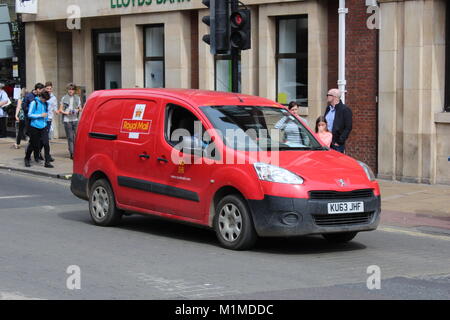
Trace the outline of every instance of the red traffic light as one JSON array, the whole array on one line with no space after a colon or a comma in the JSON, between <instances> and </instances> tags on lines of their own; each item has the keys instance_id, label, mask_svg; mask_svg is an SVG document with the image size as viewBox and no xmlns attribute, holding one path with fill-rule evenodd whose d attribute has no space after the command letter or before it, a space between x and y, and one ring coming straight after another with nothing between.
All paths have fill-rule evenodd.
<instances>
[{"instance_id":1,"label":"red traffic light","mask_svg":"<svg viewBox=\"0 0 450 320\"><path fill-rule=\"evenodd\" d=\"M233 13L232 14L230 18L232 26L232 27L237 28L242 28L246 23L248 18L245 11L244 10L240 10Z\"/></svg>"},{"instance_id":2,"label":"red traffic light","mask_svg":"<svg viewBox=\"0 0 450 320\"><path fill-rule=\"evenodd\" d=\"M242 17L238 12L233 18L234 21L233 22L237 25L241 25L243 21L243 18Z\"/></svg>"}]
</instances>

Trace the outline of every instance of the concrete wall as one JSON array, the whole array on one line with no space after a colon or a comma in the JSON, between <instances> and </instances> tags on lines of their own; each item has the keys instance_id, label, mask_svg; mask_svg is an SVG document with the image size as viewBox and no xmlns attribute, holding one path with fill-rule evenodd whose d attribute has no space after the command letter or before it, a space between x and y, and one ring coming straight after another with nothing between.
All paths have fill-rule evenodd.
<instances>
[{"instance_id":1,"label":"concrete wall","mask_svg":"<svg viewBox=\"0 0 450 320\"><path fill-rule=\"evenodd\" d=\"M179 12L169 12L161 14L145 14L121 17L122 47L122 86L125 88L144 87L144 26L152 24L164 24L165 58L165 80L166 88L190 88L191 82L191 24L189 12L177 11Z\"/></svg>"},{"instance_id":2,"label":"concrete wall","mask_svg":"<svg viewBox=\"0 0 450 320\"><path fill-rule=\"evenodd\" d=\"M445 146L437 147L439 141L444 144L437 130L435 115L443 111L444 103L445 77L445 2L441 0L416 0L410 1L383 2L381 6L382 26L380 33L379 62L379 147L378 160L380 177L412 182L435 183L440 179L437 172L443 172L442 162L437 161L438 152L444 152ZM443 124L438 126L441 133L445 131Z\"/></svg>"}]
</instances>

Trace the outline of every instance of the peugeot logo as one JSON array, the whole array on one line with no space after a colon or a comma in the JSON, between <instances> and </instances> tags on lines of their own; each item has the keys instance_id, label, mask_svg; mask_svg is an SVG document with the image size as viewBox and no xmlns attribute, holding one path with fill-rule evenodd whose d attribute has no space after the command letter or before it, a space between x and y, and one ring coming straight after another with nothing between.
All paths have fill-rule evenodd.
<instances>
[{"instance_id":1,"label":"peugeot logo","mask_svg":"<svg viewBox=\"0 0 450 320\"><path fill-rule=\"evenodd\" d=\"M344 180L345 179L340 179L337 181L340 186L342 187L346 186L346 184Z\"/></svg>"}]
</instances>

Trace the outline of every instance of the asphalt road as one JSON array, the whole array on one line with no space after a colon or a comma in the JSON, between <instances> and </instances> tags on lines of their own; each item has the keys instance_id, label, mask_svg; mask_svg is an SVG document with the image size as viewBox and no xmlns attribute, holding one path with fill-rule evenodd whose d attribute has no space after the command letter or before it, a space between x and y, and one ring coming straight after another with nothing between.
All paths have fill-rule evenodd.
<instances>
[{"instance_id":1,"label":"asphalt road","mask_svg":"<svg viewBox=\"0 0 450 320\"><path fill-rule=\"evenodd\" d=\"M0 299L259 299L450 299L450 237L424 234L381 226L380 230L359 234L351 243L333 246L320 237L306 237L286 239L261 239L253 251L238 252L226 250L220 247L212 231L149 217L138 216L124 217L121 227L105 228L93 226L89 217L87 203L74 197L70 192L69 183L65 181L0 171ZM381 289L368 290L368 267L376 265L381 272ZM74 274L70 266L76 266L80 272L80 289L68 289L67 282Z\"/></svg>"}]
</instances>

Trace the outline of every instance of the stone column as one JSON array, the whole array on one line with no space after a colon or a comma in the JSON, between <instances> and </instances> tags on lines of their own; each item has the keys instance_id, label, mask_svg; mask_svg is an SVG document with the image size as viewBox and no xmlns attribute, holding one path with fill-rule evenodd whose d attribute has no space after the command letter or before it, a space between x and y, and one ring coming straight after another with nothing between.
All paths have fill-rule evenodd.
<instances>
[{"instance_id":1,"label":"stone column","mask_svg":"<svg viewBox=\"0 0 450 320\"><path fill-rule=\"evenodd\" d=\"M134 16L121 16L121 30L122 70L122 84L123 88L144 87L144 55L145 51L144 44L144 27L136 25Z\"/></svg>"},{"instance_id":2,"label":"stone column","mask_svg":"<svg viewBox=\"0 0 450 320\"><path fill-rule=\"evenodd\" d=\"M380 33L379 118L379 177L397 179L408 182L437 183L437 149L436 126L434 116L443 109L444 102L445 80L445 5L443 0L414 0L416 1L383 2L381 6L382 26Z\"/></svg>"},{"instance_id":3,"label":"stone column","mask_svg":"<svg viewBox=\"0 0 450 320\"><path fill-rule=\"evenodd\" d=\"M258 86L259 88L258 71L259 44L258 29L258 11L256 7L250 8L251 12L251 50L245 50L241 52L241 91L243 94L258 95L259 93Z\"/></svg>"},{"instance_id":4,"label":"stone column","mask_svg":"<svg viewBox=\"0 0 450 320\"><path fill-rule=\"evenodd\" d=\"M25 24L26 44L26 58L27 80L27 90L31 91L37 82L45 83L49 79L57 79L57 35L54 27L54 23L34 22L30 22Z\"/></svg>"},{"instance_id":5,"label":"stone column","mask_svg":"<svg viewBox=\"0 0 450 320\"><path fill-rule=\"evenodd\" d=\"M401 168L403 154L401 150L403 145L402 122L397 119L402 120L403 100L403 42L403 3L397 2L381 4L382 27L380 31L379 52L379 124L378 169L378 176L382 178L395 179L397 175L402 173L397 171L397 167Z\"/></svg>"}]
</instances>

